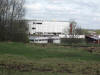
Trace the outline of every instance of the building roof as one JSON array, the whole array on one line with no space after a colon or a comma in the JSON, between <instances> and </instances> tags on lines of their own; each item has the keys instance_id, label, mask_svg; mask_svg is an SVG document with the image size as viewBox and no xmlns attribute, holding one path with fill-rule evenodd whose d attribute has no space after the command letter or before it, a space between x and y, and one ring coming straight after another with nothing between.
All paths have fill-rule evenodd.
<instances>
[{"instance_id":1,"label":"building roof","mask_svg":"<svg viewBox=\"0 0 100 75\"><path fill-rule=\"evenodd\" d=\"M27 21L36 21L47 22L71 22L69 21L65 21L53 20L24 20Z\"/></svg>"}]
</instances>

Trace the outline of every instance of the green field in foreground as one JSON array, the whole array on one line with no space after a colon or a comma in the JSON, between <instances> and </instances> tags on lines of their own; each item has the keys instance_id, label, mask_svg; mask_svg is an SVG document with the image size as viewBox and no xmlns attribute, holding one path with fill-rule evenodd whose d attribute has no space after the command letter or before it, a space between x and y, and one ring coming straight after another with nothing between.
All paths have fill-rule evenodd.
<instances>
[{"instance_id":1,"label":"green field in foreground","mask_svg":"<svg viewBox=\"0 0 100 75\"><path fill-rule=\"evenodd\" d=\"M15 55L24 57L31 60L36 60L45 59L43 60L47 59L51 59L49 60L54 59L61 59L67 61L80 61L78 60L82 61L80 60L91 61L100 61L100 54L93 52L95 53L90 53L86 50L84 48L80 48L76 47L78 48L72 47L64 47L53 45L48 45L44 47L45 46L39 45L29 44L17 43L9 42L11 43L4 42L6 43L0 43L0 55Z\"/></svg>"},{"instance_id":2,"label":"green field in foreground","mask_svg":"<svg viewBox=\"0 0 100 75\"><path fill-rule=\"evenodd\" d=\"M70 75L91 75L99 75L100 73L100 53L98 52L94 52L92 53L88 52L86 48L74 47L66 47L54 45L50 45L50 44L43 46L45 45L31 44L18 43L10 42L1 42L0 45L0 62L1 66L8 68L6 69L11 69L23 71L30 71L36 75L52 75L50 74L57 75L66 75L67 72ZM33 72L34 71L36 72Z\"/></svg>"}]
</instances>

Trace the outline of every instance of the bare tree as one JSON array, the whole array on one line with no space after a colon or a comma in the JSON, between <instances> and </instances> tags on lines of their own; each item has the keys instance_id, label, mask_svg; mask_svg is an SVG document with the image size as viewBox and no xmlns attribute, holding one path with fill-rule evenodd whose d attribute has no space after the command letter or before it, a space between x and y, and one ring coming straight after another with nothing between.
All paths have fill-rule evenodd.
<instances>
[{"instance_id":1,"label":"bare tree","mask_svg":"<svg viewBox=\"0 0 100 75\"><path fill-rule=\"evenodd\" d=\"M61 39L62 43L72 44L75 43L76 44L76 43L83 43L84 40L80 38L79 38L80 35L83 35L83 29L81 27L79 27L79 25L77 25L77 22L73 21L70 22L70 25L68 30L64 30L64 34L66 35L67 38L63 38ZM68 33L69 33L69 34ZM68 36L67 36L68 35Z\"/></svg>"},{"instance_id":2,"label":"bare tree","mask_svg":"<svg viewBox=\"0 0 100 75\"><path fill-rule=\"evenodd\" d=\"M68 35L69 33L69 37L72 38L78 38L78 36L83 34L83 32L82 28L77 25L77 22L73 21L70 21L70 26L68 30L63 29L65 30L64 31L65 35Z\"/></svg>"},{"instance_id":3,"label":"bare tree","mask_svg":"<svg viewBox=\"0 0 100 75\"><path fill-rule=\"evenodd\" d=\"M69 30L72 31L71 33L72 37L73 38L78 38L80 36L78 35L83 35L83 31L81 27L78 27L80 26L76 23L78 22L73 21L71 22L72 26L73 27ZM72 29L73 30L71 30L71 29Z\"/></svg>"},{"instance_id":4,"label":"bare tree","mask_svg":"<svg viewBox=\"0 0 100 75\"><path fill-rule=\"evenodd\" d=\"M24 33L26 28L25 24L26 26L25 22L26 24L26 22L22 20L22 19L25 14L25 10L23 6L24 4L24 0L0 0L0 36L2 36L2 40L6 39L7 37L7 40L9 36L9 38L13 38L11 36L15 37L14 36L15 32L16 34L19 33Z\"/></svg>"}]
</instances>

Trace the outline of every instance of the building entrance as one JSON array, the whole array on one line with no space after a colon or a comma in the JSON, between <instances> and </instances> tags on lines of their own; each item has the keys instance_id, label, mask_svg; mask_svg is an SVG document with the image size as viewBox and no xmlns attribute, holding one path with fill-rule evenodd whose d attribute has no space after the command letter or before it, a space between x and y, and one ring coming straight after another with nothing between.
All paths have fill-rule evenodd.
<instances>
[{"instance_id":1,"label":"building entrance","mask_svg":"<svg viewBox=\"0 0 100 75\"><path fill-rule=\"evenodd\" d=\"M48 39L48 43L53 43L53 39Z\"/></svg>"}]
</instances>

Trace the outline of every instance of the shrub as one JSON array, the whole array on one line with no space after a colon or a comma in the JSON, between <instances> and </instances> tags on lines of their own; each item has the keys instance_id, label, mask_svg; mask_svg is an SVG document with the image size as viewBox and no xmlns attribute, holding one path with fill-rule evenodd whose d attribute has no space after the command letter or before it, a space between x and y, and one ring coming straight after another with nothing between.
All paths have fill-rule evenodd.
<instances>
[{"instance_id":1,"label":"shrub","mask_svg":"<svg viewBox=\"0 0 100 75\"><path fill-rule=\"evenodd\" d=\"M78 43L76 44L81 43L85 43L85 39L73 38L62 38L61 41L61 43L66 44L75 44Z\"/></svg>"}]
</instances>

